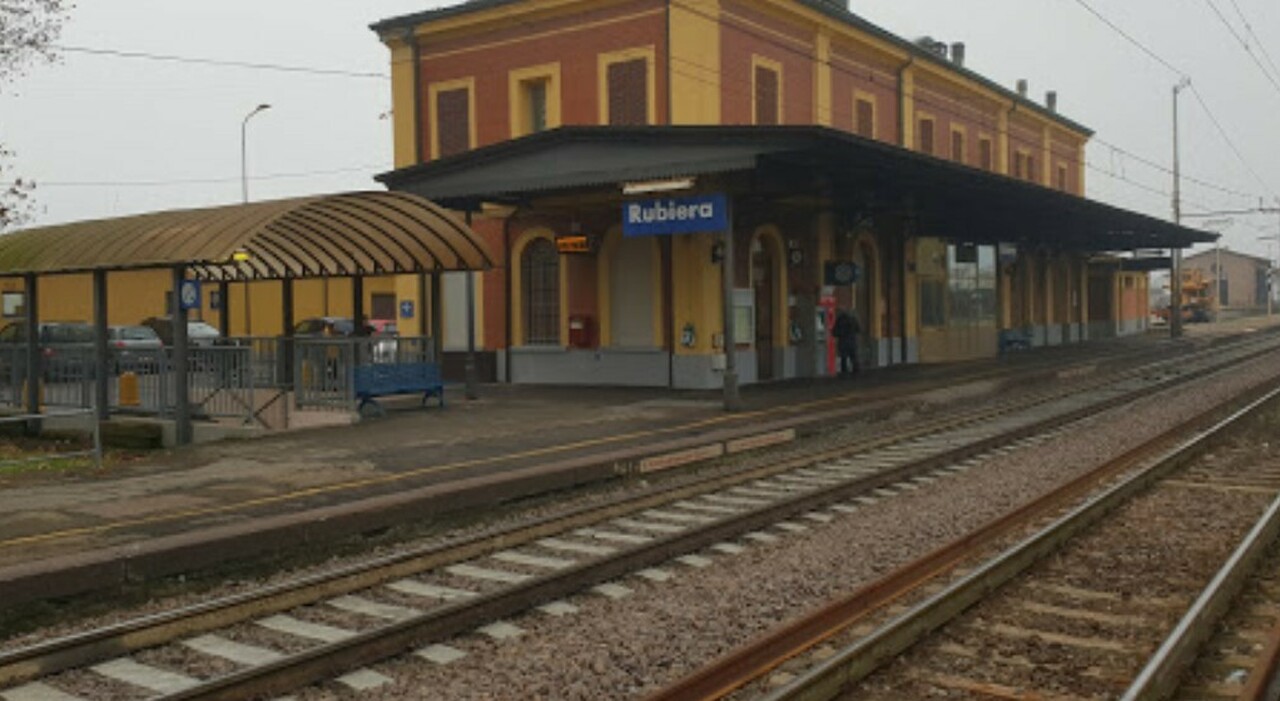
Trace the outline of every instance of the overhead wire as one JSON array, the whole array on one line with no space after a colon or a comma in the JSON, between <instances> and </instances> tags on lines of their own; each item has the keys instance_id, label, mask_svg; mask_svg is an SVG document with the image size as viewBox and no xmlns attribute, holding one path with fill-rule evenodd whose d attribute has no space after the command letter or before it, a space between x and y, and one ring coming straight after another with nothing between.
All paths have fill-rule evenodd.
<instances>
[{"instance_id":1,"label":"overhead wire","mask_svg":"<svg viewBox=\"0 0 1280 701\"><path fill-rule=\"evenodd\" d=\"M1222 12L1213 0L1204 0L1232 36L1242 47L1256 66L1276 91L1280 95L1280 84L1275 77L1263 64L1259 58L1254 52L1248 41L1243 37L1239 33Z\"/></svg>"},{"instance_id":2,"label":"overhead wire","mask_svg":"<svg viewBox=\"0 0 1280 701\"><path fill-rule=\"evenodd\" d=\"M1280 76L1280 69L1273 60L1265 44L1257 35L1254 31L1252 25L1236 0L1230 0L1232 5L1244 26L1247 33L1253 40L1253 45L1257 47L1261 52L1267 64L1271 69L1274 75Z\"/></svg>"},{"instance_id":3,"label":"overhead wire","mask_svg":"<svg viewBox=\"0 0 1280 701\"><path fill-rule=\"evenodd\" d=\"M131 59L149 60L184 64L226 67L329 76L390 80L390 75L379 72L367 72L270 63L196 57L135 51L130 51L81 46L57 45L52 49L63 52Z\"/></svg>"}]
</instances>

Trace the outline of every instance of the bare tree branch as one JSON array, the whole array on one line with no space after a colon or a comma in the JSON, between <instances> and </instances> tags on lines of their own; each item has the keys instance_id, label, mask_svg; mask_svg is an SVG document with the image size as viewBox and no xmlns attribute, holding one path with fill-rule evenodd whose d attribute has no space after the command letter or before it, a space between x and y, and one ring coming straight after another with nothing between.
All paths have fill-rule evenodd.
<instances>
[{"instance_id":1,"label":"bare tree branch","mask_svg":"<svg viewBox=\"0 0 1280 701\"><path fill-rule=\"evenodd\" d=\"M17 80L34 64L54 60L56 56L53 45L72 6L67 0L0 0L0 87ZM13 152L6 147L0 134L0 231L23 224L31 218L35 182L14 175L12 163Z\"/></svg>"}]
</instances>

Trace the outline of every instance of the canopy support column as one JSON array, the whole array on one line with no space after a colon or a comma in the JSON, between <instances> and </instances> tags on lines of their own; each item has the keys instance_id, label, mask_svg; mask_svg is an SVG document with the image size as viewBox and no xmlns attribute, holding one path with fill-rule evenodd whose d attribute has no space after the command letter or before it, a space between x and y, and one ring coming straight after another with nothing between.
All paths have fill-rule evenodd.
<instances>
[{"instance_id":1,"label":"canopy support column","mask_svg":"<svg viewBox=\"0 0 1280 701\"><path fill-rule=\"evenodd\" d=\"M430 306L431 312L430 331L433 345L435 362L439 363L443 373L444 352L443 343L443 312L441 274L438 270L430 275Z\"/></svg>"},{"instance_id":2,"label":"canopy support column","mask_svg":"<svg viewBox=\"0 0 1280 701\"><path fill-rule=\"evenodd\" d=\"M103 422L109 418L109 388L110 378L109 371L108 324L108 303L107 270L95 269L92 274L94 341L94 389L96 419Z\"/></svg>"},{"instance_id":3,"label":"canopy support column","mask_svg":"<svg viewBox=\"0 0 1280 701\"><path fill-rule=\"evenodd\" d=\"M173 334L173 373L175 429L175 445L184 446L192 443L192 425L189 393L188 354L188 323L189 313L182 301L182 287L185 280L185 266L179 265L172 268L172 292L174 301L172 330Z\"/></svg>"},{"instance_id":4,"label":"canopy support column","mask_svg":"<svg viewBox=\"0 0 1280 701\"><path fill-rule=\"evenodd\" d=\"M292 381L294 318L294 282L292 278L287 277L282 280L282 290L281 294L282 306L282 322L283 328L278 342L279 346L276 350L277 362L281 372L280 377L282 382L291 385ZM251 345L250 356L250 363L253 363L253 354Z\"/></svg>"},{"instance_id":5,"label":"canopy support column","mask_svg":"<svg viewBox=\"0 0 1280 701\"><path fill-rule=\"evenodd\" d=\"M218 283L219 301L218 307L219 315L219 331L222 338L227 338L231 335L230 332L231 327L230 322L231 313L230 304L230 284L225 280Z\"/></svg>"},{"instance_id":6,"label":"canopy support column","mask_svg":"<svg viewBox=\"0 0 1280 701\"><path fill-rule=\"evenodd\" d=\"M728 205L727 225L724 237L724 249L721 264L723 303L723 348L725 355L725 368L723 372L723 402L725 411L732 412L741 410L742 406L739 390L736 366L736 343L734 309L735 236L733 210L733 205L731 200Z\"/></svg>"},{"instance_id":7,"label":"canopy support column","mask_svg":"<svg viewBox=\"0 0 1280 701\"><path fill-rule=\"evenodd\" d=\"M41 413L42 362L39 327L39 314L38 277L34 274L29 273L24 276L26 298L25 303L26 347L25 400L26 412L33 415ZM38 435L41 430L41 422L37 419L26 421L26 432L30 435Z\"/></svg>"},{"instance_id":8,"label":"canopy support column","mask_svg":"<svg viewBox=\"0 0 1280 701\"><path fill-rule=\"evenodd\" d=\"M475 329L475 306L474 271L468 270L466 274L466 306L467 336L467 353L465 363L465 395L468 400L474 400L478 398L478 378L475 354L476 346ZM466 224L469 230L472 224L472 216L469 208L465 215Z\"/></svg>"}]
</instances>

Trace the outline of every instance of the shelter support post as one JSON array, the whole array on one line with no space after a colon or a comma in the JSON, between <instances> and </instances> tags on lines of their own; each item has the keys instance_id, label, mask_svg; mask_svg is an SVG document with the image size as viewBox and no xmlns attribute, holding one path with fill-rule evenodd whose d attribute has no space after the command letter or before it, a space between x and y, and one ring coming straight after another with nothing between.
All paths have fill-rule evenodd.
<instances>
[{"instance_id":1,"label":"shelter support post","mask_svg":"<svg viewBox=\"0 0 1280 701\"><path fill-rule=\"evenodd\" d=\"M108 331L108 301L107 270L95 269L92 274L94 341L94 397L96 417L100 422L109 418L109 388L110 376L108 372L109 364Z\"/></svg>"},{"instance_id":2,"label":"shelter support post","mask_svg":"<svg viewBox=\"0 0 1280 701\"><path fill-rule=\"evenodd\" d=\"M42 376L39 325L39 290L38 277L34 274L29 273L24 275L25 291L26 358L25 389L26 412L33 415L40 413ZM40 434L41 429L41 421L31 420L26 423L26 432L30 435Z\"/></svg>"},{"instance_id":3,"label":"shelter support post","mask_svg":"<svg viewBox=\"0 0 1280 701\"><path fill-rule=\"evenodd\" d=\"M466 273L466 294L467 352L464 369L465 377L465 393L468 400L478 399L478 378L475 354L475 305L474 272L469 270ZM468 230L472 224L472 217L469 209L465 214Z\"/></svg>"},{"instance_id":4,"label":"shelter support post","mask_svg":"<svg viewBox=\"0 0 1280 701\"><path fill-rule=\"evenodd\" d=\"M173 332L173 376L174 396L175 442L178 447L192 443L192 431L191 410L189 397L188 350L188 310L182 302L181 293L186 271L184 266L179 265L172 268L172 291L174 303L172 328Z\"/></svg>"},{"instance_id":5,"label":"shelter support post","mask_svg":"<svg viewBox=\"0 0 1280 701\"><path fill-rule=\"evenodd\" d=\"M294 282L292 278L287 277L282 280L281 300L282 308L282 330L279 346L276 350L276 361L281 372L280 377L284 383L292 384L294 317ZM250 362L253 363L253 352L251 346L250 353Z\"/></svg>"},{"instance_id":6,"label":"shelter support post","mask_svg":"<svg viewBox=\"0 0 1280 701\"><path fill-rule=\"evenodd\" d=\"M229 337L231 328L230 321L231 312L230 307L230 284L226 281L222 281L218 283L219 297L219 329L220 335L224 338Z\"/></svg>"},{"instance_id":7,"label":"shelter support post","mask_svg":"<svg viewBox=\"0 0 1280 701\"><path fill-rule=\"evenodd\" d=\"M443 315L441 275L438 271L430 274L430 332L432 340L435 360L443 369Z\"/></svg>"},{"instance_id":8,"label":"shelter support post","mask_svg":"<svg viewBox=\"0 0 1280 701\"><path fill-rule=\"evenodd\" d=\"M734 318L734 287L735 235L732 200L729 202L727 216L727 226L724 235L724 249L721 263L723 302L723 350L725 354L725 367L723 377L723 401L725 410L731 412L738 411L742 408L736 369L736 342Z\"/></svg>"}]
</instances>

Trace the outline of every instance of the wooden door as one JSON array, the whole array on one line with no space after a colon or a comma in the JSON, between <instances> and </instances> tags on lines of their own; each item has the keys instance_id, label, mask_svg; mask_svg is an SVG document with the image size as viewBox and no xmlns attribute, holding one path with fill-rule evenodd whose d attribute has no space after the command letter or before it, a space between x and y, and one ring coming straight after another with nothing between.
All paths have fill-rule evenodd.
<instances>
[{"instance_id":1,"label":"wooden door","mask_svg":"<svg viewBox=\"0 0 1280 701\"><path fill-rule=\"evenodd\" d=\"M775 282L773 258L768 248L757 239L753 244L751 253L755 314L755 333L754 340L757 356L757 378L762 381L774 379L774 340L773 336L774 320L774 288Z\"/></svg>"}]
</instances>

